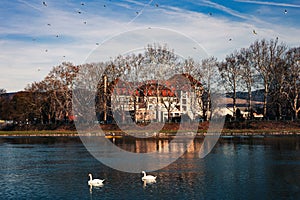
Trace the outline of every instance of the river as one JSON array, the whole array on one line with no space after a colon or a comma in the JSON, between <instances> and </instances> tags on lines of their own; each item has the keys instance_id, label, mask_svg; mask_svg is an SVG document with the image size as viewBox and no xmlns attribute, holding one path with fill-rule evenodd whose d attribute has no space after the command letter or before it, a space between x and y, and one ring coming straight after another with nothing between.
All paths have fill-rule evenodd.
<instances>
[{"instance_id":1,"label":"river","mask_svg":"<svg viewBox=\"0 0 300 200\"><path fill-rule=\"evenodd\" d=\"M175 162L164 168L148 173L157 176L156 183L148 184L141 181L142 173L129 173L116 170L104 165L89 153L78 137L0 137L0 199L300 199L300 136L287 136L285 137L275 137L253 138L246 137L220 138L210 154L203 159L199 158L198 150L202 143L202 139L195 139L192 148ZM162 144L167 144L169 140L126 139L118 138L110 141L126 150L131 150L135 152L150 151L144 145L158 150ZM104 186L91 188L87 185L88 173L92 173L95 178L105 178Z\"/></svg>"}]
</instances>

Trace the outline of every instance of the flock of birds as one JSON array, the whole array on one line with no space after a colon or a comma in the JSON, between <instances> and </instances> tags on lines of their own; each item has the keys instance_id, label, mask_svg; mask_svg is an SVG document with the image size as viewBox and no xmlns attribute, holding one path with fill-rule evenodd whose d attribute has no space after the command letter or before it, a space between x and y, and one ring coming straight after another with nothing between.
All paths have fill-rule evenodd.
<instances>
[{"instance_id":1,"label":"flock of birds","mask_svg":"<svg viewBox=\"0 0 300 200\"><path fill-rule=\"evenodd\" d=\"M48 7L48 5L46 1L43 1L42 4L44 7ZM84 13L80 10L75 11L79 14L83 14ZM85 6L86 4L83 2L80 3L81 6ZM138 15L142 12L140 11L139 11L134 12ZM108 6L105 4L102 6L105 8ZM47 26L51 26L51 23L47 23ZM159 7L159 6L156 2L155 7ZM87 24L87 21L82 22L85 24ZM48 52L48 49L45 49L45 52ZM57 39L59 36L60 35L56 35ZM34 37L33 41L37 40L35 38ZM94 44L99 45L98 41L97 43ZM64 56L63 56L64 58L66 57ZM110 1L112 0L108 0Z\"/></svg>"},{"instance_id":2,"label":"flock of birds","mask_svg":"<svg viewBox=\"0 0 300 200\"><path fill-rule=\"evenodd\" d=\"M254 28L252 32L255 36L256 35L258 34ZM44 1L41 3L46 7L49 5ZM287 14L288 13L287 9L285 9L284 12L284 14ZM82 11L78 10L77 12L78 14L82 14ZM83 6L86 4L83 2L81 2L81 6ZM207 13L211 16L213 15L212 12ZM159 7L159 6L156 2L155 7ZM137 16L140 12L138 11L136 11ZM87 24L87 21L82 22L85 24ZM232 38L229 38L229 41L232 41ZM51 24L49 23L46 25L51 26ZM106 7L105 3L103 6L104 7ZM96 43L96 45L99 45L99 43ZM57 34L56 37L59 37ZM110 1L112 0L108 0ZM47 50L46 51L47 53Z\"/></svg>"},{"instance_id":3,"label":"flock of birds","mask_svg":"<svg viewBox=\"0 0 300 200\"><path fill-rule=\"evenodd\" d=\"M42 2L43 6L48 7L48 5L46 1L44 1ZM257 31L254 29L253 28L252 32L254 35L258 35ZM79 14L82 14L82 11L79 10L75 11ZM85 6L86 4L83 2L80 3L81 6ZM288 12L288 11L286 8L284 11L284 14L287 14ZM210 15L208 16L212 16L214 14L211 12L207 13ZM141 11L136 11L136 14L139 15ZM229 42L233 40L234 39L230 38L228 40ZM159 6L156 2L155 7L159 7ZM105 8L107 7L105 3L103 6ZM98 46L99 44L98 42L94 43ZM87 24L87 21L82 22L85 24ZM51 26L51 24L49 23L46 25ZM57 39L59 36L60 35L56 35ZM45 52L48 52L48 49L46 49ZM153 1L149 2L152 3L152 2ZM151 27L148 28L151 29ZM62 57L65 58L65 56ZM112 0L108 0L110 1ZM195 50L195 47L194 48Z\"/></svg>"},{"instance_id":4,"label":"flock of birds","mask_svg":"<svg viewBox=\"0 0 300 200\"><path fill-rule=\"evenodd\" d=\"M43 6L48 7L48 5L46 1L44 1L42 2ZM79 13L77 14L82 14L82 11L79 10L75 12ZM83 2L81 2L80 5L83 6L86 4ZM47 26L51 26L51 23L47 23ZM85 24L87 24L87 21L82 22ZM45 49L45 52L48 52L48 49ZM60 36L57 34L56 37L57 38ZM99 45L99 43L96 43L96 45ZM37 39L33 39L34 41ZM106 7L106 5L103 6ZM65 58L65 56L62 57Z\"/></svg>"},{"instance_id":5,"label":"flock of birds","mask_svg":"<svg viewBox=\"0 0 300 200\"><path fill-rule=\"evenodd\" d=\"M94 185L95 188L96 187L102 187L104 184L105 179L93 179L92 174L88 174L89 177L88 184L90 187L90 191ZM155 183L157 177L152 175L147 175L145 171L142 171L143 176L142 177L141 179L144 183L144 185L148 183Z\"/></svg>"}]
</instances>

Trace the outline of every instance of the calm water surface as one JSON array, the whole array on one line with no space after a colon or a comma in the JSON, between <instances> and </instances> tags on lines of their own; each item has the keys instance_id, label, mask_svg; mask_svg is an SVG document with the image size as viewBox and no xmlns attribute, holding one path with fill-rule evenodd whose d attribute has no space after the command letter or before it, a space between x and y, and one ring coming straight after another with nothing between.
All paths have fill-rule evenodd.
<instances>
[{"instance_id":1,"label":"calm water surface","mask_svg":"<svg viewBox=\"0 0 300 200\"><path fill-rule=\"evenodd\" d=\"M195 140L193 149L169 166L160 170L150 173L157 176L157 183L144 185L141 179L141 174L127 173L118 171L105 166L91 156L82 144L79 138L73 137L0 137L0 199L300 199L300 137L270 138L225 138L221 139L210 154L202 160L198 158L197 150L201 144L202 140ZM91 173L97 178L102 178L106 179L104 186L90 189L87 184L88 178L87 173ZM133 149L138 150L140 142L119 139L114 142L125 149ZM158 145L166 141L156 141Z\"/></svg>"}]
</instances>

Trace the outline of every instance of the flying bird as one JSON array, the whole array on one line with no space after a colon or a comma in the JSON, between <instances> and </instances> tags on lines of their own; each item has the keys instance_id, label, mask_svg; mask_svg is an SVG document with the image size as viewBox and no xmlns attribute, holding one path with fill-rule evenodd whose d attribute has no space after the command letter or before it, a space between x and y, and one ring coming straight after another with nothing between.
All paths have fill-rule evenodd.
<instances>
[{"instance_id":1,"label":"flying bird","mask_svg":"<svg viewBox=\"0 0 300 200\"><path fill-rule=\"evenodd\" d=\"M99 45L99 43L96 43L96 45Z\"/></svg>"},{"instance_id":2,"label":"flying bird","mask_svg":"<svg viewBox=\"0 0 300 200\"><path fill-rule=\"evenodd\" d=\"M231 37L230 39L229 37L229 41L232 41Z\"/></svg>"},{"instance_id":3,"label":"flying bird","mask_svg":"<svg viewBox=\"0 0 300 200\"><path fill-rule=\"evenodd\" d=\"M85 21L82 23L87 24L87 22Z\"/></svg>"},{"instance_id":4,"label":"flying bird","mask_svg":"<svg viewBox=\"0 0 300 200\"><path fill-rule=\"evenodd\" d=\"M82 1L81 4L82 6L85 5Z\"/></svg>"},{"instance_id":5,"label":"flying bird","mask_svg":"<svg viewBox=\"0 0 300 200\"><path fill-rule=\"evenodd\" d=\"M209 15L212 16L212 14L213 13L209 12Z\"/></svg>"},{"instance_id":6,"label":"flying bird","mask_svg":"<svg viewBox=\"0 0 300 200\"><path fill-rule=\"evenodd\" d=\"M139 13L137 10L136 14L138 15Z\"/></svg>"},{"instance_id":7,"label":"flying bird","mask_svg":"<svg viewBox=\"0 0 300 200\"><path fill-rule=\"evenodd\" d=\"M46 25L51 26L51 24L49 23Z\"/></svg>"},{"instance_id":8,"label":"flying bird","mask_svg":"<svg viewBox=\"0 0 300 200\"><path fill-rule=\"evenodd\" d=\"M253 28L253 34L257 35L257 33Z\"/></svg>"},{"instance_id":9,"label":"flying bird","mask_svg":"<svg viewBox=\"0 0 300 200\"><path fill-rule=\"evenodd\" d=\"M44 0L43 2L43 5L46 6L47 6L47 4Z\"/></svg>"},{"instance_id":10,"label":"flying bird","mask_svg":"<svg viewBox=\"0 0 300 200\"><path fill-rule=\"evenodd\" d=\"M157 4L154 5L157 7L159 7L159 5Z\"/></svg>"},{"instance_id":11,"label":"flying bird","mask_svg":"<svg viewBox=\"0 0 300 200\"><path fill-rule=\"evenodd\" d=\"M289 12L285 9L284 12L286 14Z\"/></svg>"}]
</instances>

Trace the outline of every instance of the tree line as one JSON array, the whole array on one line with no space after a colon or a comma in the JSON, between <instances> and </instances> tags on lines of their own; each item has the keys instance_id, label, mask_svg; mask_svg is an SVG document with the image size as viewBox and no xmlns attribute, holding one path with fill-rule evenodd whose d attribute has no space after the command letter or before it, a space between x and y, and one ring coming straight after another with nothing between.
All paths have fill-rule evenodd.
<instances>
[{"instance_id":1,"label":"tree line","mask_svg":"<svg viewBox=\"0 0 300 200\"><path fill-rule=\"evenodd\" d=\"M200 63L190 58L182 59L165 45L148 45L142 53L125 55L120 55L107 62L91 63L80 65L75 65L69 62L64 62L58 66L54 67L42 81L31 83L22 91L9 96L4 89L0 89L0 119L44 124L67 123L74 119L72 111L72 92L75 84L84 85L84 91L90 90L97 91L94 97L97 117L108 119L113 117L110 106L111 96L119 77L130 74L127 78L129 82L135 80L146 80L146 76L163 78L169 71L162 72L158 70L149 70L149 66L167 65L179 74L188 74L201 83L203 90L198 92L194 102L202 110L202 119L208 119L210 109L212 92L214 88L222 88L232 98L233 112L233 117L236 117L237 103L237 92L242 91L247 92L248 111L252 110L253 91L258 90L263 91L263 108L261 112L265 118L282 119L287 115L291 119L298 119L300 108L300 47L290 47L276 39L268 40L264 39L255 41L249 47L236 50L220 61L215 57L203 58ZM81 83L74 81L80 76L85 78L80 79ZM89 84L94 81L98 84ZM84 98L88 97L82 92Z\"/></svg>"},{"instance_id":2,"label":"tree line","mask_svg":"<svg viewBox=\"0 0 300 200\"><path fill-rule=\"evenodd\" d=\"M248 94L248 108L251 109L252 91L254 88L263 90L263 111L262 113L265 118L274 118L281 119L285 116L290 116L290 118L298 119L300 108L299 94L300 88L300 48L298 47L289 48L283 43L279 43L278 38L269 41L265 40L256 41L247 48L243 48L227 56L224 61L218 63L218 67L224 85L230 93L233 100L233 106L235 111L236 93L239 89L244 88Z\"/></svg>"}]
</instances>

